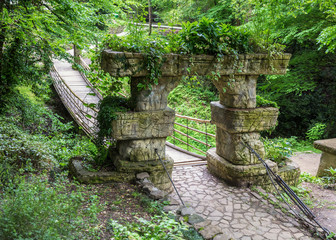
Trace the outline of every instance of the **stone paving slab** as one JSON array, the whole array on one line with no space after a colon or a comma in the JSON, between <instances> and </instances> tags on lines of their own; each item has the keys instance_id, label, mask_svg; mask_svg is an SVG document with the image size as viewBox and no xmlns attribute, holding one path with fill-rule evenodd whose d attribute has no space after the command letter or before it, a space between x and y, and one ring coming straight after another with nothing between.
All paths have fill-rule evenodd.
<instances>
[{"instance_id":1,"label":"stone paving slab","mask_svg":"<svg viewBox=\"0 0 336 240\"><path fill-rule=\"evenodd\" d=\"M243 188L237 188L229 186L226 183L210 174L206 166L185 166L183 167L175 167L173 171L173 180L184 202L194 208L197 214L208 220L211 220L211 224L222 229L226 236L232 237L234 239L254 239L252 240L267 239L281 240L296 239L302 240L309 239L315 239L308 230L304 228L294 219L277 210L270 204L265 201L261 201L255 197L249 189ZM171 196L177 200L177 193L172 193ZM219 235L216 239L221 239Z\"/></svg>"}]
</instances>

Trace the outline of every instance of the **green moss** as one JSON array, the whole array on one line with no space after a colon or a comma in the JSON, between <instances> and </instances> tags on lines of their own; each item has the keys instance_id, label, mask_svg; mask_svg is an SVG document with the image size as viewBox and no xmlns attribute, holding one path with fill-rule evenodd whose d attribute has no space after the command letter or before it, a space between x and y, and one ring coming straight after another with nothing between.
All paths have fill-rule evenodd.
<instances>
[{"instance_id":1,"label":"green moss","mask_svg":"<svg viewBox=\"0 0 336 240\"><path fill-rule=\"evenodd\" d=\"M123 97L113 96L106 96L99 104L99 109L100 109L97 117L99 130L98 137L98 143L101 143L105 137L110 137L112 132L112 121L116 119L117 115L116 113L119 112L125 112L130 110L131 108L130 107L129 100Z\"/></svg>"}]
</instances>

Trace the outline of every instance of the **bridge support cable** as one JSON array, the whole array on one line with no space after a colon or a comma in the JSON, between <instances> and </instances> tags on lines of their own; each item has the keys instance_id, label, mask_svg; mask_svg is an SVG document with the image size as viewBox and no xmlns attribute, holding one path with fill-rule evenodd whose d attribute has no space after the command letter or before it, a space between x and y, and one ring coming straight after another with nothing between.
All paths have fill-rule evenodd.
<instances>
[{"instance_id":1,"label":"bridge support cable","mask_svg":"<svg viewBox=\"0 0 336 240\"><path fill-rule=\"evenodd\" d=\"M247 142L243 142L242 144L249 149L250 152L255 155L265 168L268 175L276 191L291 211L298 219L314 228L316 232L318 232L317 228L322 229L325 238L328 239L336 239L336 238L330 238L331 232L326 228L321 225L316 219L316 217L310 210L295 193L285 182L280 176L273 172L271 168L267 164L260 156ZM291 201L301 212L301 213L294 210L294 208L288 203L283 195L280 191L279 188L288 196Z\"/></svg>"},{"instance_id":2,"label":"bridge support cable","mask_svg":"<svg viewBox=\"0 0 336 240\"><path fill-rule=\"evenodd\" d=\"M166 167L159 154L158 153L158 149L155 149L155 152L158 157L158 158L162 165L172 184L183 206L185 206L185 205L177 189L176 188L174 183L167 169L166 168Z\"/></svg>"}]
</instances>

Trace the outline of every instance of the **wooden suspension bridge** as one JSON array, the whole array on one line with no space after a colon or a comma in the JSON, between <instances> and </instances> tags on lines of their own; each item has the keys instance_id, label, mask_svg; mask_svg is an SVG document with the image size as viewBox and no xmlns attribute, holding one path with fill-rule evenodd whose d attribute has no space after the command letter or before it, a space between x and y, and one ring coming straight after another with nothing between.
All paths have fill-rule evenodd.
<instances>
[{"instance_id":1,"label":"wooden suspension bridge","mask_svg":"<svg viewBox=\"0 0 336 240\"><path fill-rule=\"evenodd\" d=\"M88 136L94 138L98 131L97 124L98 104L103 98L99 91L92 85L83 72L73 69L72 64L64 60L53 60L53 67L51 70L50 75L52 78L54 87L56 90L62 102L72 117ZM204 154L205 152L191 144L190 141L197 142L204 145L209 148L212 147L207 140L205 142L190 136L187 131L194 131L204 135L206 140L208 137L215 137L215 135L211 134L206 131L202 131L198 129L188 126L189 121L206 124L210 124L210 120L204 120L176 114L177 118L185 119L188 123L186 125L175 122L176 125L186 129L186 133L177 129L174 129L174 134L171 139L181 142L189 148L192 148ZM205 156L194 153L181 148L172 143L166 142L166 152L174 159L175 165L193 165L206 164ZM87 71L91 70L83 58L79 57L79 62L83 69ZM187 138L186 142L175 136L175 132Z\"/></svg>"}]
</instances>

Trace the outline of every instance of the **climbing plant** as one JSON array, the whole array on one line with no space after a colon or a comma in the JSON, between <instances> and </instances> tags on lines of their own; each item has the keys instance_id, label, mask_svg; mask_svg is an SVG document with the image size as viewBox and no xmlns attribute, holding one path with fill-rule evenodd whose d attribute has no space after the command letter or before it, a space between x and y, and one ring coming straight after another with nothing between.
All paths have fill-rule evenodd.
<instances>
[{"instance_id":1,"label":"climbing plant","mask_svg":"<svg viewBox=\"0 0 336 240\"><path fill-rule=\"evenodd\" d=\"M204 17L198 21L183 23L181 31L175 32L170 30L166 31L157 31L149 35L144 31L136 27L131 27L129 33L123 36L109 35L105 38L103 45L115 51L134 52L144 53L144 60L141 68L137 68L141 70L145 69L149 72L149 76L145 78L147 82L143 82L138 85L139 88L150 88L151 84L156 84L161 72L161 67L165 60L165 54L173 53L189 55L194 54L208 54L217 56L215 60L225 55L232 55L236 60L238 54L254 52L268 52L268 48L264 46L261 47L246 30L237 28L228 24L219 23L214 20ZM209 74L214 78L217 74L215 73Z\"/></svg>"},{"instance_id":2,"label":"climbing plant","mask_svg":"<svg viewBox=\"0 0 336 240\"><path fill-rule=\"evenodd\" d=\"M101 144L105 137L110 137L112 132L112 122L117 116L116 112L124 112L130 110L130 106L129 102L126 98L115 96L106 96L99 104L99 108L100 110L97 117L99 130L98 136L99 144L100 142Z\"/></svg>"}]
</instances>

